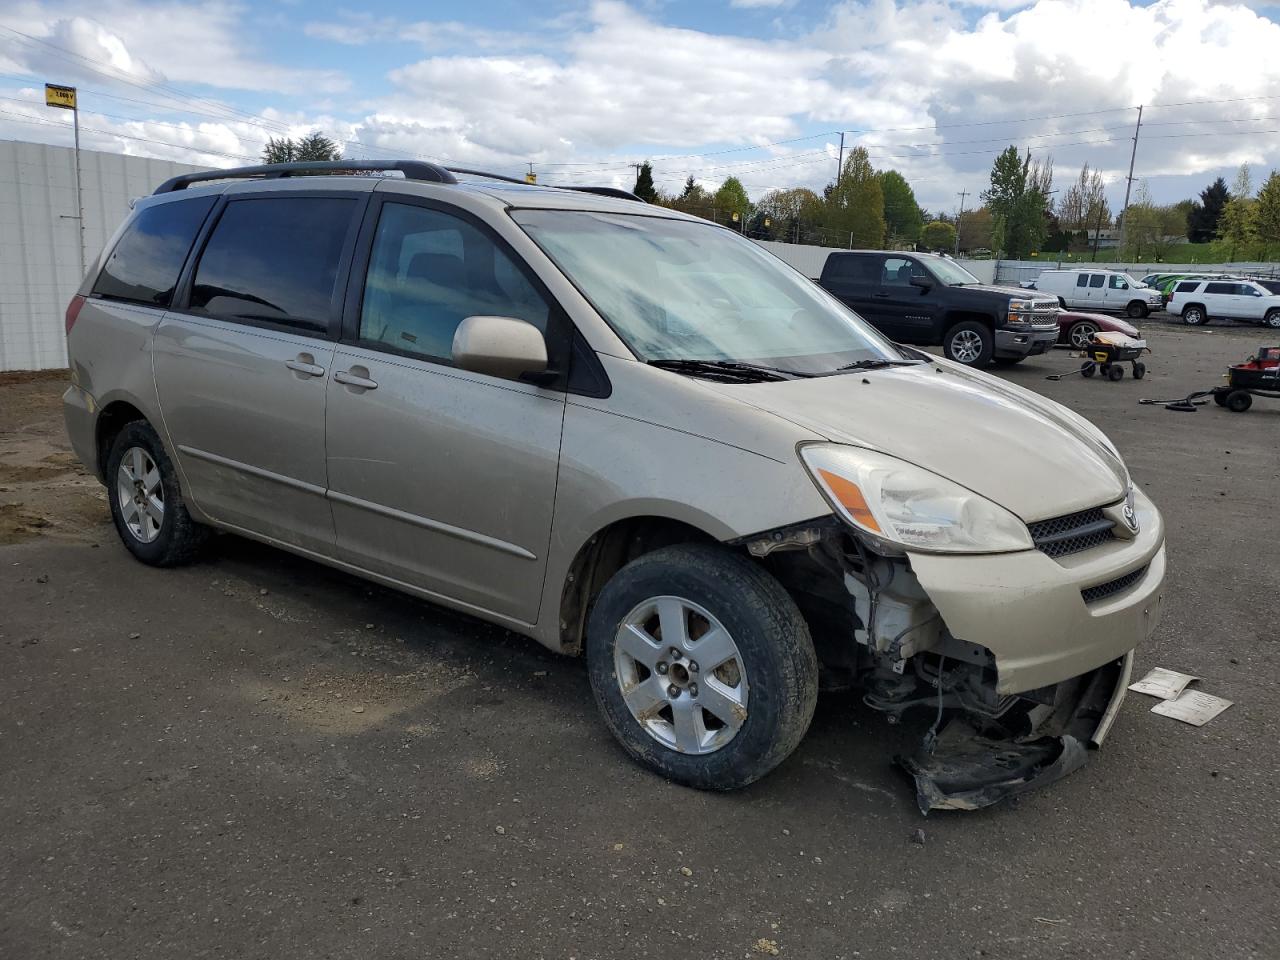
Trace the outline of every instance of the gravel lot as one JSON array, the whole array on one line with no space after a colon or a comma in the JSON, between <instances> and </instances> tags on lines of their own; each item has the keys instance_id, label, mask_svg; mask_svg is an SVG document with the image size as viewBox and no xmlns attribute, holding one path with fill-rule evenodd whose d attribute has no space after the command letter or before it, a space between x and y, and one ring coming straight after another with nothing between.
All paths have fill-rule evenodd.
<instances>
[{"instance_id":1,"label":"gravel lot","mask_svg":"<svg viewBox=\"0 0 1280 960\"><path fill-rule=\"evenodd\" d=\"M1280 538L1274 509L1280 484L1280 402L1261 400L1244 416L1210 406L1190 415L1137 406L1138 396L1174 396L1217 382L1223 367L1274 336L1251 328L1186 329L1147 322L1154 351L1144 383L1043 379L1078 364L1062 351L1024 364L1008 376L1079 410L1107 430L1168 520L1171 570L1163 625L1138 655L1138 674L1158 664L1203 676L1202 687L1236 704L1202 729L1149 713L1154 700L1131 694L1105 748L1078 774L1012 805L973 814L921 816L891 756L913 746L916 727L891 727L847 693L824 696L811 732L795 756L765 781L734 795L706 795L668 784L629 763L597 719L581 662L555 657L532 642L258 545L223 537L207 563L167 573L135 564L115 540L100 487L75 464L61 431L57 378L0 378L0 957L540 958L719 957L1258 957L1280 957L1280 693Z\"/></svg>"}]
</instances>

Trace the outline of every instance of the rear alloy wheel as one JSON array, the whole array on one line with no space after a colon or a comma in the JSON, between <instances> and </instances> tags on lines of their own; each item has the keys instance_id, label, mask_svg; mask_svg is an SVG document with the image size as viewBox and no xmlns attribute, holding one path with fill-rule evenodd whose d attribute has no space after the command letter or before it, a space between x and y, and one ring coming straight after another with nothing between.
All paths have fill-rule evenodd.
<instances>
[{"instance_id":1,"label":"rear alloy wheel","mask_svg":"<svg viewBox=\"0 0 1280 960\"><path fill-rule=\"evenodd\" d=\"M106 469L111 515L123 545L140 561L155 566L174 566L191 561L208 538L210 529L195 522L187 511L173 466L158 436L148 423L140 421L125 425L112 444Z\"/></svg>"},{"instance_id":2,"label":"rear alloy wheel","mask_svg":"<svg viewBox=\"0 0 1280 960\"><path fill-rule=\"evenodd\" d=\"M1275 329L1280 329L1280 309L1271 309L1265 316L1264 323L1267 327Z\"/></svg>"},{"instance_id":3,"label":"rear alloy wheel","mask_svg":"<svg viewBox=\"0 0 1280 960\"><path fill-rule=\"evenodd\" d=\"M957 324L948 330L943 339L943 352L947 359L972 367L982 367L990 363L994 352L994 336L991 329L978 322L966 321Z\"/></svg>"},{"instance_id":4,"label":"rear alloy wheel","mask_svg":"<svg viewBox=\"0 0 1280 960\"><path fill-rule=\"evenodd\" d=\"M1146 304L1139 301L1134 301L1129 303L1126 309L1126 313L1130 318L1137 319L1148 317L1149 309Z\"/></svg>"},{"instance_id":5,"label":"rear alloy wheel","mask_svg":"<svg viewBox=\"0 0 1280 960\"><path fill-rule=\"evenodd\" d=\"M1208 318L1203 308L1197 305L1190 305L1183 310L1182 315L1183 321L1188 325L1197 326L1204 325L1208 322Z\"/></svg>"},{"instance_id":6,"label":"rear alloy wheel","mask_svg":"<svg viewBox=\"0 0 1280 960\"><path fill-rule=\"evenodd\" d=\"M630 755L666 778L702 789L725 790L739 788L767 774L796 748L810 724L817 697L817 660L809 630L793 600L770 574L746 558L718 546L690 544L662 548L632 561L609 580L592 607L586 644L589 676L595 698L607 725Z\"/></svg>"},{"instance_id":7,"label":"rear alloy wheel","mask_svg":"<svg viewBox=\"0 0 1280 960\"><path fill-rule=\"evenodd\" d=\"M1068 333L1068 340L1071 346L1077 349L1085 349L1090 343L1094 334L1100 331L1098 324L1092 321L1083 320L1076 323L1071 326Z\"/></svg>"}]
</instances>

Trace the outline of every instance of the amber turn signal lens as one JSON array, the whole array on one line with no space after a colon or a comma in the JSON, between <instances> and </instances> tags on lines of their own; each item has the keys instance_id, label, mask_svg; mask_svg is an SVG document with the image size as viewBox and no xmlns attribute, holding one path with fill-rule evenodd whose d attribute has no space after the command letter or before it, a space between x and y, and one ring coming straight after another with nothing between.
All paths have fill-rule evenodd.
<instances>
[{"instance_id":1,"label":"amber turn signal lens","mask_svg":"<svg viewBox=\"0 0 1280 960\"><path fill-rule=\"evenodd\" d=\"M818 472L827 488L857 523L871 532L880 533L881 529L858 486L840 475L819 468Z\"/></svg>"}]
</instances>

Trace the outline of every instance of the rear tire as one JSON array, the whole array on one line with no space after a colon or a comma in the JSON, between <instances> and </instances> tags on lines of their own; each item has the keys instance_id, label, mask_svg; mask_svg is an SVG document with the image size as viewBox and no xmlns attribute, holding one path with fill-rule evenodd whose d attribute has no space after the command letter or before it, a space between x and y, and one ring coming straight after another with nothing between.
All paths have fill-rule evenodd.
<instances>
[{"instance_id":1,"label":"rear tire","mask_svg":"<svg viewBox=\"0 0 1280 960\"><path fill-rule=\"evenodd\" d=\"M1124 378L1124 367L1117 363L1111 365L1107 371L1107 376L1110 381L1116 382Z\"/></svg>"},{"instance_id":2,"label":"rear tire","mask_svg":"<svg viewBox=\"0 0 1280 960\"><path fill-rule=\"evenodd\" d=\"M158 567L178 566L193 561L210 536L210 529L195 522L187 511L174 467L154 429L144 421L135 421L125 426L113 441L107 461L106 480L112 518L124 546L141 562Z\"/></svg>"},{"instance_id":3,"label":"rear tire","mask_svg":"<svg viewBox=\"0 0 1280 960\"><path fill-rule=\"evenodd\" d=\"M947 359L975 368L985 367L991 362L994 352L994 334L991 328L975 321L965 321L956 324L945 333L942 344L944 355Z\"/></svg>"},{"instance_id":4,"label":"rear tire","mask_svg":"<svg viewBox=\"0 0 1280 960\"><path fill-rule=\"evenodd\" d=\"M743 787L770 772L796 748L810 725L818 692L818 664L809 629L791 597L773 577L746 558L718 546L687 544L662 548L630 562L607 582L590 611L586 644L588 671L593 693L607 726L632 757L666 778L701 789L728 790Z\"/></svg>"},{"instance_id":5,"label":"rear tire","mask_svg":"<svg viewBox=\"0 0 1280 960\"><path fill-rule=\"evenodd\" d=\"M1141 362L1134 362L1132 369L1132 375L1135 380L1140 380L1145 377L1146 369L1145 364Z\"/></svg>"},{"instance_id":6,"label":"rear tire","mask_svg":"<svg viewBox=\"0 0 1280 960\"><path fill-rule=\"evenodd\" d=\"M1208 317L1203 307L1197 304L1185 307L1182 312L1182 318L1185 324L1193 326L1200 326L1208 324Z\"/></svg>"},{"instance_id":7,"label":"rear tire","mask_svg":"<svg viewBox=\"0 0 1280 960\"><path fill-rule=\"evenodd\" d=\"M1264 324L1268 327L1274 329L1280 329L1280 309L1272 309L1265 315Z\"/></svg>"},{"instance_id":8,"label":"rear tire","mask_svg":"<svg viewBox=\"0 0 1280 960\"><path fill-rule=\"evenodd\" d=\"M1226 407L1233 412L1237 412L1241 413L1247 411L1252 406L1253 396L1246 391L1236 390L1227 395L1225 403Z\"/></svg>"}]
</instances>

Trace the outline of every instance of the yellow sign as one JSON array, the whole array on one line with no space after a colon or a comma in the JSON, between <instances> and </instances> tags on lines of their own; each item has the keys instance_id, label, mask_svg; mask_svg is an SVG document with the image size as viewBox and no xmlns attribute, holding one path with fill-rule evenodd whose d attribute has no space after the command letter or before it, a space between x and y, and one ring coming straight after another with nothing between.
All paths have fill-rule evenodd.
<instances>
[{"instance_id":1,"label":"yellow sign","mask_svg":"<svg viewBox=\"0 0 1280 960\"><path fill-rule=\"evenodd\" d=\"M537 184L537 174L531 171L525 174L524 179L527 184Z\"/></svg>"},{"instance_id":2,"label":"yellow sign","mask_svg":"<svg viewBox=\"0 0 1280 960\"><path fill-rule=\"evenodd\" d=\"M76 88L50 84L45 84L46 105L73 110L77 109L77 93Z\"/></svg>"}]
</instances>

